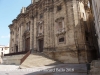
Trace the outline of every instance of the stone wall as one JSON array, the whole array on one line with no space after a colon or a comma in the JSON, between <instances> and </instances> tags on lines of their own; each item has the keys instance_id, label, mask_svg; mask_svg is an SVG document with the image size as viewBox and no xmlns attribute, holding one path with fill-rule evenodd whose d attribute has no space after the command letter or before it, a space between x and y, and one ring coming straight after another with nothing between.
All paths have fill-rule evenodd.
<instances>
[{"instance_id":1,"label":"stone wall","mask_svg":"<svg viewBox=\"0 0 100 75\"><path fill-rule=\"evenodd\" d=\"M91 69L89 73L89 75L100 75L100 60L93 60L91 63L91 68L89 69Z\"/></svg>"}]
</instances>

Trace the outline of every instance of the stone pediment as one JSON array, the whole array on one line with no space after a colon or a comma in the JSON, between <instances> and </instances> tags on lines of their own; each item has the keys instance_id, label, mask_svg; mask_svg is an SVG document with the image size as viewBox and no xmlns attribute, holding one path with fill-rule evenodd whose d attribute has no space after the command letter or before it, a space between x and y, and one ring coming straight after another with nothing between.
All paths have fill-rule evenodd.
<instances>
[{"instance_id":1,"label":"stone pediment","mask_svg":"<svg viewBox=\"0 0 100 75\"><path fill-rule=\"evenodd\" d=\"M61 18L58 18L54 21L56 22L60 21L64 19L64 17L59 17Z\"/></svg>"}]
</instances>

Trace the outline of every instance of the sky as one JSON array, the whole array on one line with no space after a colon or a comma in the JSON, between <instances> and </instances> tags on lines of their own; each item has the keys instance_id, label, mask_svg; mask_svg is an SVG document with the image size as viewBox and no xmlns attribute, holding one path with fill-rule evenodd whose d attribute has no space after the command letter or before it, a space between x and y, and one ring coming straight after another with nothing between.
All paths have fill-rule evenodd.
<instances>
[{"instance_id":1,"label":"sky","mask_svg":"<svg viewBox=\"0 0 100 75\"><path fill-rule=\"evenodd\" d=\"M0 45L6 45L10 44L10 30L8 26L11 24L12 24L12 20L15 19L20 12L22 8L23 7L27 7L30 3L31 5L31 0L0 0Z\"/></svg>"}]
</instances>

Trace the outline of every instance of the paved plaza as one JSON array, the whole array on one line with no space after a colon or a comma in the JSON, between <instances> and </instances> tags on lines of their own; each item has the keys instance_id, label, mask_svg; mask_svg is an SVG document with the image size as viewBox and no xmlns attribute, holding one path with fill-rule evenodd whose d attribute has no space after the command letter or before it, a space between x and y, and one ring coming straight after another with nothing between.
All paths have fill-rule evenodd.
<instances>
[{"instance_id":1,"label":"paved plaza","mask_svg":"<svg viewBox=\"0 0 100 75\"><path fill-rule=\"evenodd\" d=\"M73 66L69 64L60 64L60 65L46 66L42 67L38 67L23 69L19 69L19 66L17 65L0 65L0 75L87 75L87 67L86 69L85 64L81 64L81 66L76 64L73 65Z\"/></svg>"}]
</instances>

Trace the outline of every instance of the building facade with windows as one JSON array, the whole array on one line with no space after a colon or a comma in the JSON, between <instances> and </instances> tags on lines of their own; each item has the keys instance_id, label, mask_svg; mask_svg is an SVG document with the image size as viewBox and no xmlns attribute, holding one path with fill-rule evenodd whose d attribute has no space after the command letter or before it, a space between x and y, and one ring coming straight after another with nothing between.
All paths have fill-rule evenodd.
<instances>
[{"instance_id":1,"label":"building facade with windows","mask_svg":"<svg viewBox=\"0 0 100 75\"><path fill-rule=\"evenodd\" d=\"M0 55L2 58L5 54L9 54L9 46L4 46L0 45Z\"/></svg>"},{"instance_id":2,"label":"building facade with windows","mask_svg":"<svg viewBox=\"0 0 100 75\"><path fill-rule=\"evenodd\" d=\"M21 13L11 22L13 23L9 25L10 31L10 53L13 53L26 52L30 50L31 50L34 52L42 52L46 55L52 58L60 61L66 63L85 63L90 62L94 59L96 59L97 51L96 45L95 43L93 21L93 16L91 10L91 8L88 3L89 3L89 0L32 0L31 4L27 7L23 7L21 10Z\"/></svg>"}]
</instances>

